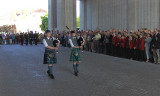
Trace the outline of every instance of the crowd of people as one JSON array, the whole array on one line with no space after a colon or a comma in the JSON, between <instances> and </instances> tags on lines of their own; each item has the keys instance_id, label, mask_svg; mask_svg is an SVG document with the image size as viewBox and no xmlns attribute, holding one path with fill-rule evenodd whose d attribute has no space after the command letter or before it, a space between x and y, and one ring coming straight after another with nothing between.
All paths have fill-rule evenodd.
<instances>
[{"instance_id":1,"label":"crowd of people","mask_svg":"<svg viewBox=\"0 0 160 96\"><path fill-rule=\"evenodd\" d=\"M136 60L140 61L153 62L156 64L159 64L159 58L160 40L160 30L156 29L155 30L151 30L144 28L142 28L137 31L131 30L129 33L127 29L122 31L114 29L113 29L105 31L90 31L92 30L86 31L79 31L77 32L79 37L82 37L86 42L83 48L83 50L89 51L92 52L105 54L118 57ZM59 36L62 44L65 47L70 47L68 41L70 37L70 32L62 32L64 33L60 34L62 36Z\"/></svg>"},{"instance_id":2,"label":"crowd of people","mask_svg":"<svg viewBox=\"0 0 160 96\"><path fill-rule=\"evenodd\" d=\"M86 41L84 45L83 50L92 52L97 53L105 54L108 55L113 56L130 59L135 60L148 62L152 62L156 64L160 64L159 59L160 39L160 30L156 29L154 30L150 30L146 28L142 28L137 31L131 30L130 32L127 30L125 30L121 31L116 29L112 29L105 31L96 30L94 31L90 30L86 31L77 31L77 37L81 37ZM0 37L0 43L3 44L19 44L23 45L24 44L28 45L28 44L32 45L33 42L36 46L38 43L38 42L42 43L44 36L44 34L38 34L40 33L29 31L31 32L12 34L1 34ZM69 40L71 36L71 34L68 30L68 32L62 31L64 32L58 32L60 31L54 32L52 30L52 37L56 38L56 39L60 40L61 43L63 47L70 47Z\"/></svg>"},{"instance_id":3,"label":"crowd of people","mask_svg":"<svg viewBox=\"0 0 160 96\"><path fill-rule=\"evenodd\" d=\"M0 44L3 45L19 44L24 45L24 44L28 45L28 44L32 45L34 43L36 45L37 45L39 41L41 44L44 36L41 32L41 34L36 32L36 30L34 34L33 31L29 31L31 32L26 32L13 34L9 33L4 33L0 34Z\"/></svg>"}]
</instances>

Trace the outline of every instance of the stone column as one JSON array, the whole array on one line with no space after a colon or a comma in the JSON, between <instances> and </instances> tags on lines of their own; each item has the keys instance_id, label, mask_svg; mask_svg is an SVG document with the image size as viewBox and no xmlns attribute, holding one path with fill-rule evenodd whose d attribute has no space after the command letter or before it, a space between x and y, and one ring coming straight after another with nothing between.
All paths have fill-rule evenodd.
<instances>
[{"instance_id":1,"label":"stone column","mask_svg":"<svg viewBox=\"0 0 160 96\"><path fill-rule=\"evenodd\" d=\"M87 8L87 15L86 13L87 17L87 30L92 30L92 0L86 0Z\"/></svg>"},{"instance_id":2,"label":"stone column","mask_svg":"<svg viewBox=\"0 0 160 96\"><path fill-rule=\"evenodd\" d=\"M155 5L154 8L155 12L154 15L154 19L153 17L155 25L154 28L160 28L159 25L160 27L160 1L158 0L154 0Z\"/></svg>"},{"instance_id":3,"label":"stone column","mask_svg":"<svg viewBox=\"0 0 160 96\"><path fill-rule=\"evenodd\" d=\"M98 5L98 28L102 30L104 30L103 27L103 15L104 11L103 10L103 5L102 7L103 4L101 3L104 3L103 0L99 0Z\"/></svg>"},{"instance_id":4,"label":"stone column","mask_svg":"<svg viewBox=\"0 0 160 96\"><path fill-rule=\"evenodd\" d=\"M71 30L75 30L77 26L76 25L76 0L65 0L65 9L61 9L64 10L65 10L65 14L64 17L61 18L65 18L65 26L68 26Z\"/></svg>"},{"instance_id":5,"label":"stone column","mask_svg":"<svg viewBox=\"0 0 160 96\"><path fill-rule=\"evenodd\" d=\"M112 5L113 12L112 10L113 13L111 19L112 17L112 26L115 30L116 28L115 22L116 20L116 12L115 14L116 10L116 0L113 0L113 7Z\"/></svg>"},{"instance_id":6,"label":"stone column","mask_svg":"<svg viewBox=\"0 0 160 96\"><path fill-rule=\"evenodd\" d=\"M87 7L86 2L88 1L84 0L81 0L80 3L80 30L87 30Z\"/></svg>"},{"instance_id":7,"label":"stone column","mask_svg":"<svg viewBox=\"0 0 160 96\"><path fill-rule=\"evenodd\" d=\"M148 17L149 16L148 11L150 10L147 10L148 4L149 3L148 0L143 0L143 8L144 10L143 11L144 13L142 18L144 18L143 21L143 28L150 28L146 25L148 25L149 22L150 24Z\"/></svg>"},{"instance_id":8,"label":"stone column","mask_svg":"<svg viewBox=\"0 0 160 96\"><path fill-rule=\"evenodd\" d=\"M92 21L92 30L96 30L99 29L98 23L100 23L98 21L99 17L98 10L99 4L99 0L91 0L91 3L92 6L91 9L92 7L91 12L92 17L91 15Z\"/></svg>"},{"instance_id":9,"label":"stone column","mask_svg":"<svg viewBox=\"0 0 160 96\"><path fill-rule=\"evenodd\" d=\"M109 14L110 18L109 16L110 21L109 19L110 23L110 28L113 28L113 18L112 20L113 16L113 0L109 0L108 3L109 1L109 11L110 9Z\"/></svg>"},{"instance_id":10,"label":"stone column","mask_svg":"<svg viewBox=\"0 0 160 96\"><path fill-rule=\"evenodd\" d=\"M127 6L128 4L127 11L127 16L128 14L127 19L127 23L128 27L127 25L129 31L132 30L137 30L137 0L127 0Z\"/></svg>"},{"instance_id":11,"label":"stone column","mask_svg":"<svg viewBox=\"0 0 160 96\"><path fill-rule=\"evenodd\" d=\"M57 29L61 31L67 30L65 31L69 30L66 28L67 25L70 29L71 30L76 30L76 1L74 0L58 0L57 3L58 6L57 7L58 12L57 10L57 17L58 15L57 19L58 17L57 22L58 20L57 25L58 26Z\"/></svg>"},{"instance_id":12,"label":"stone column","mask_svg":"<svg viewBox=\"0 0 160 96\"><path fill-rule=\"evenodd\" d=\"M109 22L110 20L109 24L109 26L110 24L109 29L112 28L113 28L113 1L111 0L107 1L109 2L109 7L110 5L109 9L110 11L109 12L109 17L110 15L109 20L110 18Z\"/></svg>"},{"instance_id":13,"label":"stone column","mask_svg":"<svg viewBox=\"0 0 160 96\"><path fill-rule=\"evenodd\" d=\"M102 18L103 27L102 25L103 30L108 30L110 26L109 23L109 17L110 19L108 12L109 14L109 1L107 0L103 0L102 4L103 14L103 20Z\"/></svg>"},{"instance_id":14,"label":"stone column","mask_svg":"<svg viewBox=\"0 0 160 96\"><path fill-rule=\"evenodd\" d=\"M57 0L48 0L48 29L50 30L54 30L57 26L57 7L56 9L57 5Z\"/></svg>"},{"instance_id":15,"label":"stone column","mask_svg":"<svg viewBox=\"0 0 160 96\"><path fill-rule=\"evenodd\" d=\"M123 31L125 29L127 29L127 1L129 0L123 0L122 4L121 2L122 10L122 20L121 21Z\"/></svg>"}]
</instances>

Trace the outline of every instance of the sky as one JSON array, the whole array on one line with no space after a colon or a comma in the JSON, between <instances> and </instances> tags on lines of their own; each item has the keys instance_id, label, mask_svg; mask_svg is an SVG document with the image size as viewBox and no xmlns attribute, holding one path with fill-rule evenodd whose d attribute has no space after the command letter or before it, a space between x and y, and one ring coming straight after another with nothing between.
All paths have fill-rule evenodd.
<instances>
[{"instance_id":1,"label":"sky","mask_svg":"<svg viewBox=\"0 0 160 96\"><path fill-rule=\"evenodd\" d=\"M2 14L13 10L22 9L31 8L35 9L40 8L44 9L48 11L48 0L0 0L1 5L0 6L0 14ZM77 1L77 16L80 16L80 11L79 13L80 8L79 10L80 6L80 1Z\"/></svg>"},{"instance_id":2,"label":"sky","mask_svg":"<svg viewBox=\"0 0 160 96\"><path fill-rule=\"evenodd\" d=\"M77 17L81 16L80 15L80 1L75 2L77 3Z\"/></svg>"},{"instance_id":3,"label":"sky","mask_svg":"<svg viewBox=\"0 0 160 96\"><path fill-rule=\"evenodd\" d=\"M34 8L32 9L38 8L42 8L48 10L48 0L0 0L1 5L0 6L0 14L2 14L2 13L14 10L19 9Z\"/></svg>"},{"instance_id":4,"label":"sky","mask_svg":"<svg viewBox=\"0 0 160 96\"><path fill-rule=\"evenodd\" d=\"M1 22L0 20L1 25L5 24L7 23L8 25L7 21L11 20L9 19L11 14L9 13L12 13L18 10L33 9L39 9L41 8L46 10L47 12L48 10L48 0L0 0L0 5L1 3L0 8L0 18ZM76 7L77 11L77 17L81 16L80 15L80 2L81 1L77 0L77 9ZM20 23L21 24L23 21L20 22Z\"/></svg>"}]
</instances>

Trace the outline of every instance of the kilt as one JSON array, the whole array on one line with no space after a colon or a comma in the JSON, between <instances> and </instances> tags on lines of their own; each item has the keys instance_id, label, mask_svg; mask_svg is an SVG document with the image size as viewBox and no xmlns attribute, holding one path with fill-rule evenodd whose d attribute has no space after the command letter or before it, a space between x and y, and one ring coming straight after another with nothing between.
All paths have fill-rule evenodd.
<instances>
[{"instance_id":1,"label":"kilt","mask_svg":"<svg viewBox=\"0 0 160 96\"><path fill-rule=\"evenodd\" d=\"M57 59L56 52L57 51L53 50L46 49L44 55L44 59L43 64L56 64L57 63Z\"/></svg>"},{"instance_id":2,"label":"kilt","mask_svg":"<svg viewBox=\"0 0 160 96\"><path fill-rule=\"evenodd\" d=\"M73 48L70 56L70 61L77 62L77 61L81 61L81 59L79 49L75 48Z\"/></svg>"}]
</instances>

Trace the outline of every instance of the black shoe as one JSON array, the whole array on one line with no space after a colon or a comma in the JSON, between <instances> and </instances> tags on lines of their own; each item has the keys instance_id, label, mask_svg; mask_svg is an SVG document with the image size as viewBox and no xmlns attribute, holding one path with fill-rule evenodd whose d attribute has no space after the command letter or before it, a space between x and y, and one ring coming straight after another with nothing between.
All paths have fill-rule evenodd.
<instances>
[{"instance_id":1,"label":"black shoe","mask_svg":"<svg viewBox=\"0 0 160 96\"><path fill-rule=\"evenodd\" d=\"M74 75L77 76L78 76L78 72L74 72Z\"/></svg>"},{"instance_id":2,"label":"black shoe","mask_svg":"<svg viewBox=\"0 0 160 96\"><path fill-rule=\"evenodd\" d=\"M50 78L53 79L55 79L55 77L51 74L50 73Z\"/></svg>"},{"instance_id":3,"label":"black shoe","mask_svg":"<svg viewBox=\"0 0 160 96\"><path fill-rule=\"evenodd\" d=\"M157 64L157 62L154 62L154 64Z\"/></svg>"},{"instance_id":4,"label":"black shoe","mask_svg":"<svg viewBox=\"0 0 160 96\"><path fill-rule=\"evenodd\" d=\"M49 77L51 75L49 69L47 72Z\"/></svg>"}]
</instances>

